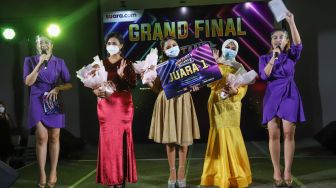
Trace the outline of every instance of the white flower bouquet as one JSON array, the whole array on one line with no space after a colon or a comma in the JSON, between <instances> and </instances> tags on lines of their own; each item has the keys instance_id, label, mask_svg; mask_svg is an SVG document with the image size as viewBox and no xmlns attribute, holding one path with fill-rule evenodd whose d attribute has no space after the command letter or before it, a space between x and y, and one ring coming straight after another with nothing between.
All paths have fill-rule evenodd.
<instances>
[{"instance_id":1,"label":"white flower bouquet","mask_svg":"<svg viewBox=\"0 0 336 188\"><path fill-rule=\"evenodd\" d=\"M254 70L251 70L251 71L243 73L244 74L228 74L226 82L231 86L235 88L236 88L254 83L255 80L258 75ZM220 96L223 100L229 97L229 94L225 92L222 90L221 89L219 94Z\"/></svg>"},{"instance_id":2,"label":"white flower bouquet","mask_svg":"<svg viewBox=\"0 0 336 188\"><path fill-rule=\"evenodd\" d=\"M158 60L158 51L155 47L154 49L151 49L150 53L147 55L144 61L135 61L137 62L132 64L134 69L137 74L139 74L143 75L142 78L142 83L145 84L149 83L154 81L157 76L156 67Z\"/></svg>"},{"instance_id":3,"label":"white flower bouquet","mask_svg":"<svg viewBox=\"0 0 336 188\"><path fill-rule=\"evenodd\" d=\"M116 89L115 85L111 81L107 81L107 77L108 75L102 62L97 55L93 58L94 62L88 65L81 68L81 69L75 72L77 76L81 81L84 85L86 87L93 89L99 88L105 91L108 96L112 94Z\"/></svg>"}]
</instances>

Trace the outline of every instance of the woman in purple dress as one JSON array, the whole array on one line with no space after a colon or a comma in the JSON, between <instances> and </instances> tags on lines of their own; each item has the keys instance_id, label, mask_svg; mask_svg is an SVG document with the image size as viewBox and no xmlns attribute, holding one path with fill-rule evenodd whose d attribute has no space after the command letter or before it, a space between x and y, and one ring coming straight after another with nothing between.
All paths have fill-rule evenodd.
<instances>
[{"instance_id":1,"label":"woman in purple dress","mask_svg":"<svg viewBox=\"0 0 336 188\"><path fill-rule=\"evenodd\" d=\"M276 186L283 186L292 187L292 177L291 170L295 147L295 142L294 138L295 132L295 123L305 121L304 113L300 95L297 87L294 81L295 64L299 60L302 49L302 45L299 33L294 22L294 15L289 12L286 15L286 20L289 25L292 37L293 43L291 46L290 43L289 36L286 30L275 30L271 35L271 40L272 48L270 53L261 56L259 60L259 71L261 79L268 81L263 103L263 117L262 124L267 124L269 135L269 148L274 170L273 178ZM280 125L282 121L283 126L284 148L284 155L285 165L283 175L283 177L280 168Z\"/></svg>"},{"instance_id":2,"label":"woman in purple dress","mask_svg":"<svg viewBox=\"0 0 336 188\"><path fill-rule=\"evenodd\" d=\"M53 55L52 54L53 44L48 38L38 36L36 42L37 50L39 54L35 56L26 57L24 61L24 67L23 76L25 84L30 87L29 105L28 112L28 127L31 128L35 127L36 129L35 133L36 139L36 152L40 175L39 178L38 187L43 188L47 185L49 187L55 187L57 179L57 165L60 147L59 142L60 128L65 127L64 115L60 110L51 114L46 112L43 106L43 97L46 97L47 101L57 101L58 93L61 91L70 89L72 86L70 82L70 75L64 60ZM50 168L50 174L47 182L45 167L47 152L47 146L49 142ZM59 81L61 81L63 85L58 85ZM46 92L47 96L43 96Z\"/></svg>"}]
</instances>

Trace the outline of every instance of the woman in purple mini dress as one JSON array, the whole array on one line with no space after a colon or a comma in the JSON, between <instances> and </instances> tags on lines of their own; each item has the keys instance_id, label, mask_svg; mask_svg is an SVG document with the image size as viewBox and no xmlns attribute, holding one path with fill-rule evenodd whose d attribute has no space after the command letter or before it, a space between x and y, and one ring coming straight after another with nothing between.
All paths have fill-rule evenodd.
<instances>
[{"instance_id":1,"label":"woman in purple mini dress","mask_svg":"<svg viewBox=\"0 0 336 188\"><path fill-rule=\"evenodd\" d=\"M70 82L70 75L65 63L64 60L54 56L52 53L53 44L48 38L38 36L36 42L36 46L39 53L38 55L25 58L23 76L25 84L30 87L29 105L28 112L28 127L31 128L36 127L35 137L36 135L36 152L40 175L39 178L38 187L43 188L46 186L54 188L57 180L57 165L60 147L59 142L60 128L65 127L64 114L60 111L50 114L46 113L43 106L43 99L45 92L49 93L46 96L49 101L56 101L59 92L61 91L70 89L72 86ZM47 146L49 142L50 168L50 172L48 182L46 176L45 167L47 152ZM59 81L61 81L63 85L58 85Z\"/></svg>"},{"instance_id":2,"label":"woman in purple mini dress","mask_svg":"<svg viewBox=\"0 0 336 188\"><path fill-rule=\"evenodd\" d=\"M286 15L286 20L290 27L293 43L294 44L290 45L289 36L286 30L275 30L271 35L271 40L272 48L270 53L261 56L259 60L259 71L261 79L268 81L263 103L263 117L262 124L267 124L269 135L269 148L274 170L273 178L276 186L278 187L283 186L288 187L292 187L292 177L291 170L295 148L295 142L294 138L295 132L295 123L306 121L305 120L301 98L297 87L294 80L295 65L299 59L302 49L302 45L299 33L294 22L294 15L289 12ZM281 120L283 125L284 149L284 156L285 164L283 176L280 169L280 128Z\"/></svg>"}]
</instances>

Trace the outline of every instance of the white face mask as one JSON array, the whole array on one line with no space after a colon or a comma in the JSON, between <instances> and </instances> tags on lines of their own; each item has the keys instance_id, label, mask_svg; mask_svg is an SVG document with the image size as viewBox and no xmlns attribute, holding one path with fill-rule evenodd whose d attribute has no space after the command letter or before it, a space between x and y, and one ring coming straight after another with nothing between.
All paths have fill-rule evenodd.
<instances>
[{"instance_id":1,"label":"white face mask","mask_svg":"<svg viewBox=\"0 0 336 188\"><path fill-rule=\"evenodd\" d=\"M228 60L232 60L236 57L237 53L236 51L230 49L224 48L222 50L222 54L224 58Z\"/></svg>"},{"instance_id":2,"label":"white face mask","mask_svg":"<svg viewBox=\"0 0 336 188\"><path fill-rule=\"evenodd\" d=\"M0 107L0 113L4 113L5 112L5 108L4 107Z\"/></svg>"},{"instance_id":3,"label":"white face mask","mask_svg":"<svg viewBox=\"0 0 336 188\"><path fill-rule=\"evenodd\" d=\"M175 46L169 49L165 50L165 54L169 57L171 58L176 57L179 55L180 51L179 46Z\"/></svg>"},{"instance_id":4,"label":"white face mask","mask_svg":"<svg viewBox=\"0 0 336 188\"><path fill-rule=\"evenodd\" d=\"M106 49L110 55L114 55L118 53L120 50L118 46L116 45L108 45L107 44Z\"/></svg>"}]
</instances>

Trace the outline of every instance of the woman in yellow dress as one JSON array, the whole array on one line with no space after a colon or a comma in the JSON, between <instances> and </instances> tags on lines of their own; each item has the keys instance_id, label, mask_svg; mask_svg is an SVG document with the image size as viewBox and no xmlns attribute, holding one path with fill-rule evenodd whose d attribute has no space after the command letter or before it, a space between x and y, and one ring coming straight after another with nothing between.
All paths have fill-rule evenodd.
<instances>
[{"instance_id":1,"label":"woman in yellow dress","mask_svg":"<svg viewBox=\"0 0 336 188\"><path fill-rule=\"evenodd\" d=\"M208 85L211 89L211 93L208 100L208 108L210 123L209 136L201 181L201 185L206 186L214 185L221 188L236 187L247 187L252 181L250 166L247 153L240 128L241 107L242 105L241 100L245 95L247 90L247 86L243 86L236 88L230 86L227 82L227 77L229 73L234 74L239 74L247 72L241 64L235 60L238 50L238 43L232 39L228 39L223 43L222 50L223 54L222 57L218 58L218 49L213 52L220 69L223 78ZM228 94L227 98L223 99L223 94Z\"/></svg>"}]
</instances>

